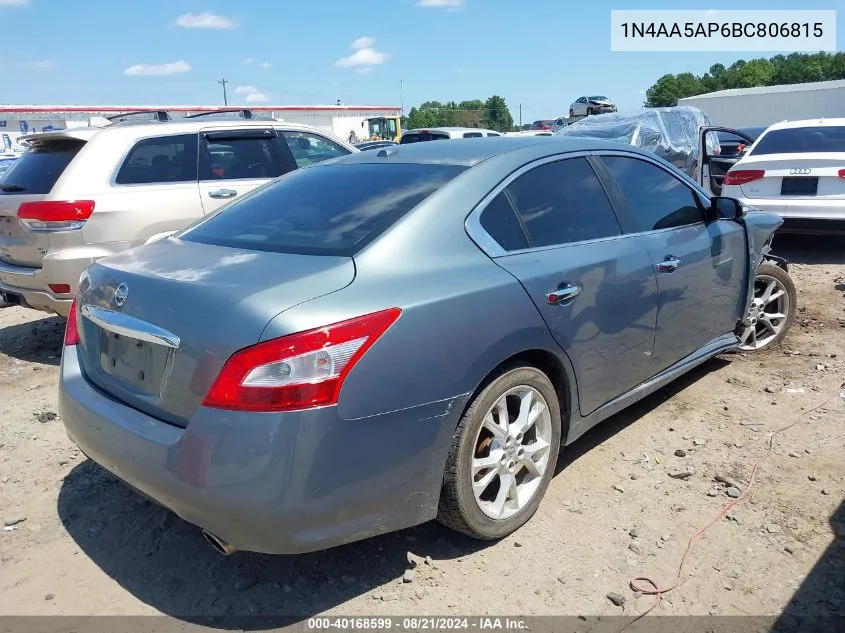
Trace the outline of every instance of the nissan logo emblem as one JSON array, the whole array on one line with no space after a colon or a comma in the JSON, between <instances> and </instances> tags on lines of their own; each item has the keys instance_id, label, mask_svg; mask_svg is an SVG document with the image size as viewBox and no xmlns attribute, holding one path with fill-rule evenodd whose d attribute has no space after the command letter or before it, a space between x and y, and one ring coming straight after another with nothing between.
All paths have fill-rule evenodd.
<instances>
[{"instance_id":1,"label":"nissan logo emblem","mask_svg":"<svg viewBox=\"0 0 845 633\"><path fill-rule=\"evenodd\" d=\"M122 283L117 286L115 290L113 298L114 305L118 308L122 308L125 304L127 300L129 292L128 284Z\"/></svg>"},{"instance_id":2,"label":"nissan logo emblem","mask_svg":"<svg viewBox=\"0 0 845 633\"><path fill-rule=\"evenodd\" d=\"M794 168L790 170L789 174L794 175L808 175L812 172L810 168Z\"/></svg>"}]
</instances>

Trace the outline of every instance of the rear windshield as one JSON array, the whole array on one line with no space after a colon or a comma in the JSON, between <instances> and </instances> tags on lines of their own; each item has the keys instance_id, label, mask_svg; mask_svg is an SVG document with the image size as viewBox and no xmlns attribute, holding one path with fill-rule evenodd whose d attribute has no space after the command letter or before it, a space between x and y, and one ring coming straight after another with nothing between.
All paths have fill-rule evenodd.
<instances>
[{"instance_id":1,"label":"rear windshield","mask_svg":"<svg viewBox=\"0 0 845 633\"><path fill-rule=\"evenodd\" d=\"M355 164L351 165L321 165L297 171L252 193L181 235L183 240L227 247L296 254L351 256L371 242L430 195L465 170L465 166L416 164Z\"/></svg>"},{"instance_id":2,"label":"rear windshield","mask_svg":"<svg viewBox=\"0 0 845 633\"><path fill-rule=\"evenodd\" d=\"M450 138L448 134L435 132L423 132L419 133L405 133L400 140L400 144L405 144L438 140L449 140Z\"/></svg>"},{"instance_id":3,"label":"rear windshield","mask_svg":"<svg viewBox=\"0 0 845 633\"><path fill-rule=\"evenodd\" d=\"M758 155L800 153L845 152L845 126L816 126L773 130L766 133L760 138L756 147L752 150L751 154Z\"/></svg>"},{"instance_id":4,"label":"rear windshield","mask_svg":"<svg viewBox=\"0 0 845 633\"><path fill-rule=\"evenodd\" d=\"M84 145L84 141L69 139L55 139L48 142L34 142L29 150L24 153L6 172L0 185L0 195L28 194L48 194L72 159Z\"/></svg>"}]
</instances>

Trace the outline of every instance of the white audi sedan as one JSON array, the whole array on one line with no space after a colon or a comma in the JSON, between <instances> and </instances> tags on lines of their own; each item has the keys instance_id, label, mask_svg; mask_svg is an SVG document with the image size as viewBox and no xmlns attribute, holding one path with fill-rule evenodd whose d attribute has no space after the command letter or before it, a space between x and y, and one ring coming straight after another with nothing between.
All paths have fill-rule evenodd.
<instances>
[{"instance_id":1,"label":"white audi sedan","mask_svg":"<svg viewBox=\"0 0 845 633\"><path fill-rule=\"evenodd\" d=\"M782 122L772 125L759 137L742 158L726 173L721 195L739 199L747 206L774 213L784 218L783 231L810 233L845 232L845 118Z\"/></svg>"}]
</instances>

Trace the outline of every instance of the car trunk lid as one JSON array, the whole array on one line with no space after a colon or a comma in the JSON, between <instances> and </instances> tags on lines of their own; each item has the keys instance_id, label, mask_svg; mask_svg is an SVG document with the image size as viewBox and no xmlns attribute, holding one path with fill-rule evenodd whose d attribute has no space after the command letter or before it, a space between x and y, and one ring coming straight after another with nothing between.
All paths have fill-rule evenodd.
<instances>
[{"instance_id":1,"label":"car trunk lid","mask_svg":"<svg viewBox=\"0 0 845 633\"><path fill-rule=\"evenodd\" d=\"M299 255L222 247L168 238L93 264L79 290L80 359L87 378L109 395L148 414L178 426L186 426L227 359L238 350L257 343L267 323L279 313L307 300L342 289L353 281L356 272L350 257Z\"/></svg>"},{"instance_id":2,"label":"car trunk lid","mask_svg":"<svg viewBox=\"0 0 845 633\"><path fill-rule=\"evenodd\" d=\"M821 153L810 155L784 154L768 154L757 157L749 156L733 167L731 172L747 171L758 172L758 177L742 184L741 188L744 196L750 199L780 198L795 199L815 199L822 198L845 199L845 178L839 174L845 172L845 153Z\"/></svg>"}]
</instances>

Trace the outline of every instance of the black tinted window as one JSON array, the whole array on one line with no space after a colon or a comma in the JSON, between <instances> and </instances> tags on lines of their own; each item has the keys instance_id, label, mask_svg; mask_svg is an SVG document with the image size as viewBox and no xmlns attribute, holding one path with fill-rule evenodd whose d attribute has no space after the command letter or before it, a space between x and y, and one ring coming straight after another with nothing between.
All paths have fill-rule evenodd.
<instances>
[{"instance_id":1,"label":"black tinted window","mask_svg":"<svg viewBox=\"0 0 845 633\"><path fill-rule=\"evenodd\" d=\"M512 207L505 194L501 193L488 205L481 215L480 222L485 231L506 251L513 251L528 248L529 245L526 236Z\"/></svg>"},{"instance_id":2,"label":"black tinted window","mask_svg":"<svg viewBox=\"0 0 845 633\"><path fill-rule=\"evenodd\" d=\"M200 149L200 181L250 179L268 179L275 178L295 167L283 170L278 154L278 140L274 134L257 131L239 134L237 131L230 134L224 133L209 134L203 137Z\"/></svg>"},{"instance_id":3,"label":"black tinted window","mask_svg":"<svg viewBox=\"0 0 845 633\"><path fill-rule=\"evenodd\" d=\"M604 162L619 186L628 203L639 231L649 231L687 225L703 221L703 210L698 197L689 186L663 169L645 161L623 157L603 157Z\"/></svg>"},{"instance_id":4,"label":"black tinted window","mask_svg":"<svg viewBox=\"0 0 845 633\"><path fill-rule=\"evenodd\" d=\"M197 134L188 134L153 138L140 141L132 148L124 161L115 180L116 184L142 184L188 182L197 181Z\"/></svg>"},{"instance_id":5,"label":"black tinted window","mask_svg":"<svg viewBox=\"0 0 845 633\"><path fill-rule=\"evenodd\" d=\"M533 169L515 180L507 189L521 216L533 248L620 235L621 231L609 201L592 168L584 158L574 158L546 164Z\"/></svg>"},{"instance_id":6,"label":"black tinted window","mask_svg":"<svg viewBox=\"0 0 845 633\"><path fill-rule=\"evenodd\" d=\"M305 254L352 255L369 243L435 191L459 174L466 167L447 165L390 164L355 164L351 165L325 165L293 172L284 178L256 190L185 233L181 239L201 243L256 250Z\"/></svg>"},{"instance_id":7,"label":"black tinted window","mask_svg":"<svg viewBox=\"0 0 845 633\"><path fill-rule=\"evenodd\" d=\"M757 145L750 153L754 155L761 155L785 153L826 152L845 152L845 126L817 126L786 129L772 130L762 136Z\"/></svg>"},{"instance_id":8,"label":"black tinted window","mask_svg":"<svg viewBox=\"0 0 845 633\"><path fill-rule=\"evenodd\" d=\"M468 132L463 134L463 138L479 138L483 136L481 132Z\"/></svg>"},{"instance_id":9,"label":"black tinted window","mask_svg":"<svg viewBox=\"0 0 845 633\"><path fill-rule=\"evenodd\" d=\"M2 185L0 185L0 194L48 194L51 190L65 169L85 143L81 141L73 140L58 139L47 142L34 142L29 150L16 160L4 175Z\"/></svg>"},{"instance_id":10,"label":"black tinted window","mask_svg":"<svg viewBox=\"0 0 845 633\"><path fill-rule=\"evenodd\" d=\"M421 132L421 133L405 133L400 140L400 144L405 144L437 140L447 140L451 137L444 133Z\"/></svg>"}]
</instances>

